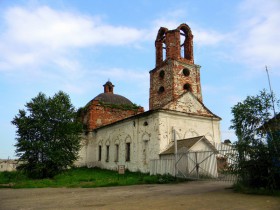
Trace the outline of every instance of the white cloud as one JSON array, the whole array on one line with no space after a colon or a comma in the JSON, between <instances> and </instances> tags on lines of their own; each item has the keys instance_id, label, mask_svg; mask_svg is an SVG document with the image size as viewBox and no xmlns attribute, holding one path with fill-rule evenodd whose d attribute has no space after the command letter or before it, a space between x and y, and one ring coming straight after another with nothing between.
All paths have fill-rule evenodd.
<instances>
[{"instance_id":1,"label":"white cloud","mask_svg":"<svg viewBox=\"0 0 280 210\"><path fill-rule=\"evenodd\" d=\"M239 58L241 57L242 61L250 65L254 68L262 66L262 71L265 65L270 65L276 67L280 67L280 32L279 28L280 22L280 1L273 0L269 1L261 0L245 0L240 6L240 17L241 19L239 24L237 33L236 33L239 43L236 43L236 53Z\"/></svg>"},{"instance_id":2,"label":"white cloud","mask_svg":"<svg viewBox=\"0 0 280 210\"><path fill-rule=\"evenodd\" d=\"M92 17L61 11L57 11L46 6L42 6L34 9L29 9L21 7L13 7L8 9L4 14L5 25L4 30L0 35L1 40L0 47L1 52L5 52L0 55L0 71L8 68L12 68L25 65L38 65L51 62L56 58L62 56L66 56L72 51L79 48L92 47L98 45L126 45L133 44L140 41L143 31L138 29L121 26L114 26L104 23L97 17Z\"/></svg>"},{"instance_id":3,"label":"white cloud","mask_svg":"<svg viewBox=\"0 0 280 210\"><path fill-rule=\"evenodd\" d=\"M107 79L114 78L118 80L127 80L128 77L131 81L138 81L136 80L144 81L149 80L149 76L148 72L143 73L143 72L128 69L116 68L113 68L109 69L100 69L93 72L95 74L93 75L106 76L108 77L109 74L110 78Z\"/></svg>"},{"instance_id":4,"label":"white cloud","mask_svg":"<svg viewBox=\"0 0 280 210\"><path fill-rule=\"evenodd\" d=\"M204 29L196 27L194 27L193 32L194 36L194 40L197 44L198 45L202 46L203 45L216 45L229 39L230 37L230 35L228 34L223 34L217 31L211 29L211 30Z\"/></svg>"},{"instance_id":5,"label":"white cloud","mask_svg":"<svg viewBox=\"0 0 280 210\"><path fill-rule=\"evenodd\" d=\"M104 43L116 45L134 42L140 38L142 32L134 28L122 27L116 27L102 23L99 18L90 17L72 13L54 10L46 6L42 6L32 10L16 7L8 10L5 16L8 27L8 36L15 41L22 44L41 46L45 46L56 49L63 47L84 47L90 45L102 44Z\"/></svg>"},{"instance_id":6,"label":"white cloud","mask_svg":"<svg viewBox=\"0 0 280 210\"><path fill-rule=\"evenodd\" d=\"M92 87L92 82L98 81L97 75L102 76L100 72L85 69L85 65L79 60L82 55L81 49L89 48L93 50L95 46L109 45L114 46L129 45L133 47L141 45L142 37L144 30L122 26L115 26L105 23L97 16L87 16L79 14L55 10L47 6L40 6L35 8L17 7L8 8L3 14L3 21L6 25L0 31L0 52L0 70L10 81L19 81L23 84L30 84L43 85L52 89L62 89L62 90L80 94ZM144 76L133 71L117 69L106 71L107 78L109 71L112 78L138 78ZM87 78L91 75L91 81ZM48 83L52 80L52 86Z\"/></svg>"},{"instance_id":7,"label":"white cloud","mask_svg":"<svg viewBox=\"0 0 280 210\"><path fill-rule=\"evenodd\" d=\"M213 30L209 30L198 28L194 28L193 30L194 38L194 42L198 44L197 45L201 46L210 45L216 45L220 43L225 40L228 36L229 35L219 33L219 32Z\"/></svg>"},{"instance_id":8,"label":"white cloud","mask_svg":"<svg viewBox=\"0 0 280 210\"><path fill-rule=\"evenodd\" d=\"M160 18L156 20L152 21L152 25L150 29L140 29L122 26L115 26L103 23L100 17L87 16L79 14L55 10L47 6L41 6L34 8L16 7L12 7L6 10L3 15L5 23L4 31L0 32L1 43L0 44L0 51L5 53L0 54L0 71L26 66L39 66L43 64L50 63L56 64L57 57L63 57L66 59L73 60L68 56L72 51L82 48L92 47L98 45L109 45L113 46L124 45L130 45L141 49L140 41L150 41L155 39L159 27L164 26L173 29L182 23L181 17L184 17L185 11L178 10L165 14L164 18ZM196 27L194 31L196 42L202 45L213 45L219 43L224 39L224 35L212 30L207 31Z\"/></svg>"},{"instance_id":9,"label":"white cloud","mask_svg":"<svg viewBox=\"0 0 280 210\"><path fill-rule=\"evenodd\" d=\"M194 41L197 45L202 46L212 45L216 45L225 40L228 36L227 34L223 34L219 32L212 29L210 29L210 30L199 27L194 23L185 23L188 24L191 28L192 32L194 36ZM179 25L183 23L182 17L187 17L186 10L179 9L168 13L164 14L164 16L160 18L153 21L153 29L155 29L150 31L152 32L148 34L150 39L155 39L157 32L158 29L163 26L164 27L168 28L170 30L176 29Z\"/></svg>"}]
</instances>

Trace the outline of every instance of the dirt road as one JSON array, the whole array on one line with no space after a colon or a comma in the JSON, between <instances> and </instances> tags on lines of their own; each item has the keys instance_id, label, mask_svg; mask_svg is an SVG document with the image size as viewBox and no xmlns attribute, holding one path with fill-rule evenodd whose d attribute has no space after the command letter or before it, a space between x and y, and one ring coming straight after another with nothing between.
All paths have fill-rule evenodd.
<instances>
[{"instance_id":1,"label":"dirt road","mask_svg":"<svg viewBox=\"0 0 280 210\"><path fill-rule=\"evenodd\" d=\"M55 188L33 189L0 189L0 209L3 210L45 210L78 209L76 210L93 209L182 209L186 209L190 210L195 209L214 209L232 209L236 210L263 209L280 209L280 197L245 195L232 192L232 190L227 188L231 185L225 182L188 182L179 184L165 185L144 185L120 187L92 188L88 189L82 188Z\"/></svg>"}]
</instances>

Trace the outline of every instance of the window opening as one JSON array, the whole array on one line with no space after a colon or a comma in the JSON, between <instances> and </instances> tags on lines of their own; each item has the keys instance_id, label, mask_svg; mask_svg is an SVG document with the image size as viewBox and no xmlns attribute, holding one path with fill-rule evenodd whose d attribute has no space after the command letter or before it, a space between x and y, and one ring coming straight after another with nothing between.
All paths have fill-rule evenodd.
<instances>
[{"instance_id":1,"label":"window opening","mask_svg":"<svg viewBox=\"0 0 280 210\"><path fill-rule=\"evenodd\" d=\"M147 152L148 146L147 148L148 142L149 141L144 141L143 157L143 160L144 164L147 164L147 154L148 150Z\"/></svg>"},{"instance_id":2,"label":"window opening","mask_svg":"<svg viewBox=\"0 0 280 210\"><path fill-rule=\"evenodd\" d=\"M162 47L162 52L163 62L166 58L166 48L165 37L163 38Z\"/></svg>"},{"instance_id":3,"label":"window opening","mask_svg":"<svg viewBox=\"0 0 280 210\"><path fill-rule=\"evenodd\" d=\"M160 78L163 79L165 75L165 71L163 70L161 70L159 74Z\"/></svg>"},{"instance_id":4,"label":"window opening","mask_svg":"<svg viewBox=\"0 0 280 210\"><path fill-rule=\"evenodd\" d=\"M183 88L185 89L183 90L191 91L191 85L187 83L185 84L184 84Z\"/></svg>"},{"instance_id":5,"label":"window opening","mask_svg":"<svg viewBox=\"0 0 280 210\"><path fill-rule=\"evenodd\" d=\"M190 74L190 70L186 68L184 68L183 71L184 76L189 76Z\"/></svg>"},{"instance_id":6,"label":"window opening","mask_svg":"<svg viewBox=\"0 0 280 210\"><path fill-rule=\"evenodd\" d=\"M119 160L119 146L120 145L116 144L116 149L115 158L115 162L118 162Z\"/></svg>"},{"instance_id":7,"label":"window opening","mask_svg":"<svg viewBox=\"0 0 280 210\"><path fill-rule=\"evenodd\" d=\"M109 145L107 145L106 148L106 162L109 162Z\"/></svg>"},{"instance_id":8,"label":"window opening","mask_svg":"<svg viewBox=\"0 0 280 210\"><path fill-rule=\"evenodd\" d=\"M130 161L130 151L131 147L130 149L130 143L126 143L126 161Z\"/></svg>"},{"instance_id":9,"label":"window opening","mask_svg":"<svg viewBox=\"0 0 280 210\"><path fill-rule=\"evenodd\" d=\"M165 90L166 89L162 86L161 86L158 91L159 93L163 93Z\"/></svg>"},{"instance_id":10,"label":"window opening","mask_svg":"<svg viewBox=\"0 0 280 210\"><path fill-rule=\"evenodd\" d=\"M185 31L180 30L180 45L181 57L184 58L185 58L185 49L186 35L184 32Z\"/></svg>"},{"instance_id":11,"label":"window opening","mask_svg":"<svg viewBox=\"0 0 280 210\"><path fill-rule=\"evenodd\" d=\"M102 158L101 154L102 156L101 151L102 153L102 148L100 144L99 146L99 150L98 157L98 161L101 161L101 156Z\"/></svg>"}]
</instances>

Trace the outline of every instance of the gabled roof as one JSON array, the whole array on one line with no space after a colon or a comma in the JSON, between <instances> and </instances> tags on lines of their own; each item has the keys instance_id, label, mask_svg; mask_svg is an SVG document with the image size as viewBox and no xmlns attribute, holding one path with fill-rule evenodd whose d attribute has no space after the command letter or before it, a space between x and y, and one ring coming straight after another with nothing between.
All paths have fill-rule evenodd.
<instances>
[{"instance_id":1,"label":"gabled roof","mask_svg":"<svg viewBox=\"0 0 280 210\"><path fill-rule=\"evenodd\" d=\"M213 151L217 152L216 148L215 148L205 136L199 136L195 137L186 139L178 140L177 141L177 148L178 150L182 148L186 148L187 150L191 150L192 147L199 142L202 141L209 146L212 150ZM175 150L175 146L174 141L171 146L161 153L159 154L162 155L174 154Z\"/></svg>"},{"instance_id":2,"label":"gabled roof","mask_svg":"<svg viewBox=\"0 0 280 210\"><path fill-rule=\"evenodd\" d=\"M182 94L175 100L170 102L163 106L163 109L166 109L178 111L202 116L213 117L220 119L222 119L221 118L213 113L200 101L197 98L193 93L189 91Z\"/></svg>"}]
</instances>

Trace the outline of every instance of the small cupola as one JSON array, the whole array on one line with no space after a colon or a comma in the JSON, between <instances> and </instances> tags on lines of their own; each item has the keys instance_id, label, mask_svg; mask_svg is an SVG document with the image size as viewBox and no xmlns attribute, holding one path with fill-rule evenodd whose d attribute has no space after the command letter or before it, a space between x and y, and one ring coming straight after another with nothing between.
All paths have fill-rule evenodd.
<instances>
[{"instance_id":1,"label":"small cupola","mask_svg":"<svg viewBox=\"0 0 280 210\"><path fill-rule=\"evenodd\" d=\"M112 93L113 94L114 85L109 81L108 81L103 85L104 87L104 93Z\"/></svg>"}]
</instances>

